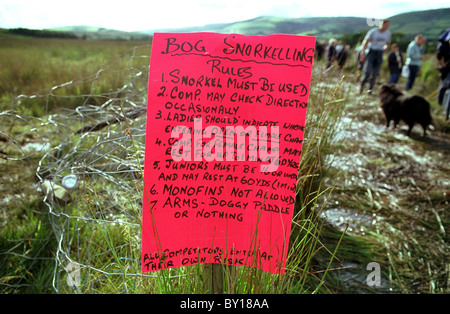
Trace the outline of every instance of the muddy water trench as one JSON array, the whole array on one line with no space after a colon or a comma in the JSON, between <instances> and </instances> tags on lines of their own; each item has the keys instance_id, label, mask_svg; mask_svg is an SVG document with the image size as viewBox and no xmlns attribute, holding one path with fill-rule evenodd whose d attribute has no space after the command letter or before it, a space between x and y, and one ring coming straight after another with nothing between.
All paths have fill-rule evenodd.
<instances>
[{"instance_id":1,"label":"muddy water trench","mask_svg":"<svg viewBox=\"0 0 450 314\"><path fill-rule=\"evenodd\" d=\"M406 136L407 126L401 123L395 130L386 128L377 96L359 95L356 86L349 86L349 95L343 116L336 126L337 132L333 142L332 154L326 156L326 164L330 167L331 175L326 185L335 187L325 208L319 213L325 225L324 242L337 244L340 237L346 231L331 269L327 284L330 291L348 293L448 293L450 280L449 219L450 170L449 165L450 140L449 135L433 126L426 137L422 137L422 130L419 124L415 126L410 137ZM371 280L372 269L369 264L375 262L380 266L380 280L375 286Z\"/></svg>"}]
</instances>

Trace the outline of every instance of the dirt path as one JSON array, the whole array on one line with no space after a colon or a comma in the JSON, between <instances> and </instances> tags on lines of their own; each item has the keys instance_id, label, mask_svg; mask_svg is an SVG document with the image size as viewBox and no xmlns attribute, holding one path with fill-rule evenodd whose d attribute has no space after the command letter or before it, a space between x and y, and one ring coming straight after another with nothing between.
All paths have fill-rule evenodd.
<instances>
[{"instance_id":1,"label":"dirt path","mask_svg":"<svg viewBox=\"0 0 450 314\"><path fill-rule=\"evenodd\" d=\"M326 218L327 228L325 235L330 238L337 238L348 223L347 232L338 255L339 261L333 266L344 268L333 272L334 281L330 285L330 289L345 293L361 292L442 293L449 292L450 264L449 236L450 165L450 136L435 128L428 132L428 136L423 139L421 126L415 126L410 137L406 136L407 126L402 124L395 130L386 130L384 117L380 109L377 96L359 95L357 84L349 83L349 99L342 121L334 153L327 158L337 177L336 182L327 182L336 185L327 209L321 213ZM379 263L382 276L380 286L368 286L367 276L373 271L368 264L372 262Z\"/></svg>"}]
</instances>

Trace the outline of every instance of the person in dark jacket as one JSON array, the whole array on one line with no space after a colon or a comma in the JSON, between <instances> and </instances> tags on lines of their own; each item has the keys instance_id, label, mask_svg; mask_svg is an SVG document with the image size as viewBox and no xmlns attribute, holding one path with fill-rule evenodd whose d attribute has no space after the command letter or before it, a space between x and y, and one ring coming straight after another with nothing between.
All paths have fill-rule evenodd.
<instances>
[{"instance_id":1,"label":"person in dark jacket","mask_svg":"<svg viewBox=\"0 0 450 314\"><path fill-rule=\"evenodd\" d=\"M335 61L336 57L336 46L337 40L333 38L329 40L329 44L328 48L327 59L326 69L330 68L333 62Z\"/></svg>"},{"instance_id":2,"label":"person in dark jacket","mask_svg":"<svg viewBox=\"0 0 450 314\"><path fill-rule=\"evenodd\" d=\"M388 56L388 65L390 73L390 76L389 83L396 84L399 80L404 63L402 55L399 50L399 48L398 44L394 43L391 46L391 51Z\"/></svg>"},{"instance_id":3,"label":"person in dark jacket","mask_svg":"<svg viewBox=\"0 0 450 314\"><path fill-rule=\"evenodd\" d=\"M450 115L450 27L448 30L441 34L438 40L437 53L437 59L439 64L438 69L440 73L440 81L438 89L438 103L444 107L445 112L446 120L448 120Z\"/></svg>"}]
</instances>

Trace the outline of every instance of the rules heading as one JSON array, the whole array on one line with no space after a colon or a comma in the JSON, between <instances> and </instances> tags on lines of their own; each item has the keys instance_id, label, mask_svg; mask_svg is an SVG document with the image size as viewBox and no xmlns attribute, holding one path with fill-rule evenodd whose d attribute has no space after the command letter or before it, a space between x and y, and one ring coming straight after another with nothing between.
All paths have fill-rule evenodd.
<instances>
[{"instance_id":1,"label":"rules heading","mask_svg":"<svg viewBox=\"0 0 450 314\"><path fill-rule=\"evenodd\" d=\"M275 65L281 65L296 66L311 67L313 62L314 52L314 47L299 46L287 47L270 45L262 43L251 44L245 41L245 37L234 35L229 35L223 38L223 47L207 47L203 39L194 40L194 42L186 41L180 41L175 37L169 37L165 39L165 48L160 54L170 54L174 55L191 54L208 55L212 58L219 58L220 55L214 56L209 54L210 51L220 49L223 55L220 58L237 58L243 61L266 62Z\"/></svg>"}]
</instances>

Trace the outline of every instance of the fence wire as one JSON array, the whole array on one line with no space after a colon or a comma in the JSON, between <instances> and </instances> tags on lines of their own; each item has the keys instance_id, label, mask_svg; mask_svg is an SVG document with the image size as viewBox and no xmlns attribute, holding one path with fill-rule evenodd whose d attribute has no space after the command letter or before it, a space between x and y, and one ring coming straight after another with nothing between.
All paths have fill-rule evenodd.
<instances>
[{"instance_id":1,"label":"fence wire","mask_svg":"<svg viewBox=\"0 0 450 314\"><path fill-rule=\"evenodd\" d=\"M48 210L49 222L57 244L54 253L54 268L52 276L52 286L55 292L99 292L111 279L123 283L115 285L122 291L139 290L139 282L144 276L140 270L140 242L142 194L142 181L146 119L148 73L150 45L143 45L132 49L101 67L98 71L80 79L64 83L32 95L18 95L0 114L0 161L3 169L16 169L15 174L8 176L8 171L2 171L1 204L4 214L2 225L7 224L6 209L12 209L31 195L44 202ZM98 93L99 87L107 85L110 77L122 75L123 85L119 88ZM45 115L38 117L30 115L27 109L37 103L45 108ZM91 84L91 94L69 94L81 84ZM12 181L26 184L22 193L15 193L7 183ZM50 110L53 103L64 104L65 100L77 104L73 110L61 105L58 109ZM11 250L1 254L14 254Z\"/></svg>"}]
</instances>

